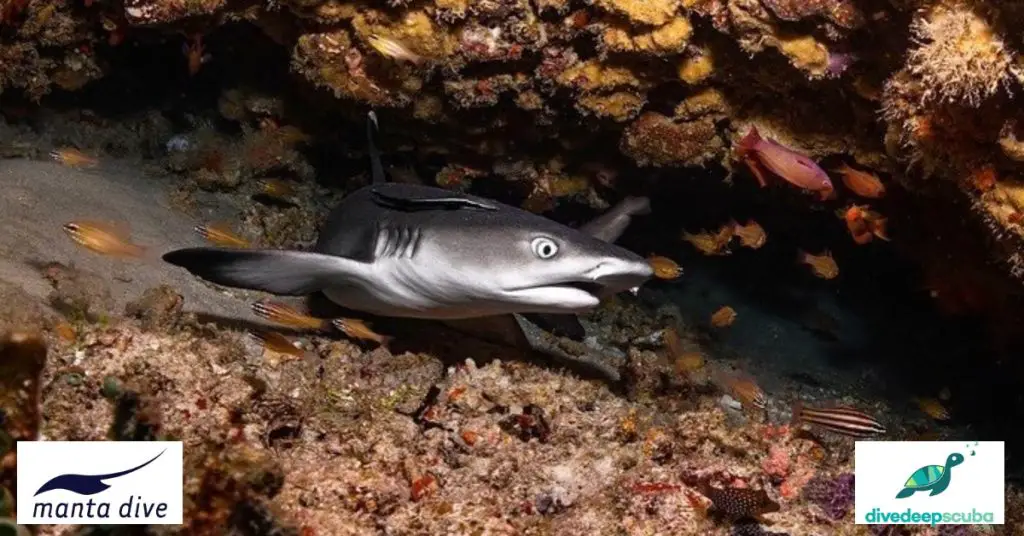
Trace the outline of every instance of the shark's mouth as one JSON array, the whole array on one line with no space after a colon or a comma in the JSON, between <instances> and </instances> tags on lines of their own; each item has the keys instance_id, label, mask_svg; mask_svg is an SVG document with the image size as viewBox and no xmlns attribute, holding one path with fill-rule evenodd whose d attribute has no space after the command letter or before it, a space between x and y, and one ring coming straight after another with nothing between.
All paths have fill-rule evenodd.
<instances>
[{"instance_id":1,"label":"shark's mouth","mask_svg":"<svg viewBox=\"0 0 1024 536\"><path fill-rule=\"evenodd\" d=\"M599 295L604 288L604 285L592 282L568 282L557 285L572 288L594 295Z\"/></svg>"}]
</instances>

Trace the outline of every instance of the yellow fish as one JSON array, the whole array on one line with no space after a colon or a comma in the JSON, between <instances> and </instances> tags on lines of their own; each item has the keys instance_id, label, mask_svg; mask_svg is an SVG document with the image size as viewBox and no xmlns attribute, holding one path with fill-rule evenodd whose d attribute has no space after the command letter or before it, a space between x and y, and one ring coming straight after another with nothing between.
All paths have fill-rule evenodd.
<instances>
[{"instance_id":1,"label":"yellow fish","mask_svg":"<svg viewBox=\"0 0 1024 536\"><path fill-rule=\"evenodd\" d=\"M765 394L752 377L740 372L720 372L714 375L714 379L721 389L725 391L741 403L745 407L750 408L765 409L767 402L767 398Z\"/></svg>"},{"instance_id":2,"label":"yellow fish","mask_svg":"<svg viewBox=\"0 0 1024 536\"><path fill-rule=\"evenodd\" d=\"M950 419L951 416L947 409L937 400L933 398L915 398L911 399L916 403L920 410L935 420L944 421Z\"/></svg>"},{"instance_id":3,"label":"yellow fish","mask_svg":"<svg viewBox=\"0 0 1024 536\"><path fill-rule=\"evenodd\" d=\"M766 243L767 235L764 229L755 220L749 220L746 225L741 225L735 221L731 222L734 234L738 237L742 246L754 249L758 249Z\"/></svg>"},{"instance_id":4,"label":"yellow fish","mask_svg":"<svg viewBox=\"0 0 1024 536\"><path fill-rule=\"evenodd\" d=\"M219 246L226 247L247 248L251 247L251 243L233 233L226 225L218 224L210 224L208 225L199 225L194 227L194 231L207 241Z\"/></svg>"},{"instance_id":5,"label":"yellow fish","mask_svg":"<svg viewBox=\"0 0 1024 536\"><path fill-rule=\"evenodd\" d=\"M303 329L319 330L325 326L325 321L302 313L295 309L285 304L268 300L264 300L253 303L251 307L255 315L267 320L292 327Z\"/></svg>"},{"instance_id":6,"label":"yellow fish","mask_svg":"<svg viewBox=\"0 0 1024 536\"><path fill-rule=\"evenodd\" d=\"M705 231L698 234L693 234L684 231L681 236L683 240L688 242L704 255L714 256L715 255L729 255L728 245L733 235L734 230L732 226L725 225L716 233L710 233Z\"/></svg>"},{"instance_id":7,"label":"yellow fish","mask_svg":"<svg viewBox=\"0 0 1024 536\"><path fill-rule=\"evenodd\" d=\"M674 261L665 257L656 255L652 255L647 259L654 272L656 278L669 280L679 278L683 273L681 267Z\"/></svg>"},{"instance_id":8,"label":"yellow fish","mask_svg":"<svg viewBox=\"0 0 1024 536\"><path fill-rule=\"evenodd\" d=\"M295 346L292 341L280 333L269 331L263 331L259 332L250 332L251 336L262 344L265 349L276 353L290 356L297 359L301 359L305 356L305 352L301 349Z\"/></svg>"},{"instance_id":9,"label":"yellow fish","mask_svg":"<svg viewBox=\"0 0 1024 536\"><path fill-rule=\"evenodd\" d=\"M117 257L142 258L148 249L130 242L130 232L126 224L82 220L68 223L63 226L64 231L77 243L90 250L98 253Z\"/></svg>"},{"instance_id":10,"label":"yellow fish","mask_svg":"<svg viewBox=\"0 0 1024 536\"><path fill-rule=\"evenodd\" d=\"M810 266L815 276L825 279L833 279L839 275L839 268L830 251L826 250L820 255L813 255L803 251L798 252L798 261Z\"/></svg>"},{"instance_id":11,"label":"yellow fish","mask_svg":"<svg viewBox=\"0 0 1024 536\"><path fill-rule=\"evenodd\" d=\"M379 53L386 57L402 61L407 61L417 65L423 62L423 57L411 51L403 44L396 40L374 34L368 38L369 44Z\"/></svg>"},{"instance_id":12,"label":"yellow fish","mask_svg":"<svg viewBox=\"0 0 1024 536\"><path fill-rule=\"evenodd\" d=\"M734 322L737 317L737 314L735 310L729 306L723 306L710 316L710 322L713 327L720 328L728 327Z\"/></svg>"},{"instance_id":13,"label":"yellow fish","mask_svg":"<svg viewBox=\"0 0 1024 536\"><path fill-rule=\"evenodd\" d=\"M337 329L349 337L364 340L370 340L376 342L382 346L387 347L393 338L389 336L382 335L374 331L363 321L358 319L344 318L339 318L331 321L331 324Z\"/></svg>"},{"instance_id":14,"label":"yellow fish","mask_svg":"<svg viewBox=\"0 0 1024 536\"><path fill-rule=\"evenodd\" d=\"M88 155L77 149L67 147L54 150L49 153L52 159L66 166L76 168L89 168L96 167L99 163L98 159Z\"/></svg>"}]
</instances>

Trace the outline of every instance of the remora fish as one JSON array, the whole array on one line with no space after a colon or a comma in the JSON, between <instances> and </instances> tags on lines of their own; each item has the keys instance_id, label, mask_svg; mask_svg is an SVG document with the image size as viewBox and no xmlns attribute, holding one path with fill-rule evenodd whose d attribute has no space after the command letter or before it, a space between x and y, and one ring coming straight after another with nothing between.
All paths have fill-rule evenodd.
<instances>
[{"instance_id":1,"label":"remora fish","mask_svg":"<svg viewBox=\"0 0 1024 536\"><path fill-rule=\"evenodd\" d=\"M296 296L320 292L341 307L382 316L430 319L468 319L516 313L546 313L563 314L585 312L598 305L602 297L640 286L654 274L643 257L594 236L618 238L603 227L589 228L589 234L512 206L487 199L428 186L378 182L381 168L374 166L374 183L348 194L330 215L312 252L277 250L242 250L210 247L181 249L164 254L163 259L211 282L226 286Z\"/></svg>"}]
</instances>

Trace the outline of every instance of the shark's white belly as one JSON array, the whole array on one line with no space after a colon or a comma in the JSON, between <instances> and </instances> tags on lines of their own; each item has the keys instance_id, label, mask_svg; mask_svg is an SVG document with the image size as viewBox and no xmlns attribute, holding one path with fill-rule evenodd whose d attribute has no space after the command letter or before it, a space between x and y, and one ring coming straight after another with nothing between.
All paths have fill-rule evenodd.
<instances>
[{"instance_id":1,"label":"shark's white belly","mask_svg":"<svg viewBox=\"0 0 1024 536\"><path fill-rule=\"evenodd\" d=\"M323 293L332 301L347 308L383 316L434 319L447 319L470 318L521 312L522 305L496 299L496 294L481 283L487 278L468 274L451 274L451 267L440 267L450 272L432 272L412 263L399 260L376 261L370 274L363 276L367 280L355 281L325 289Z\"/></svg>"}]
</instances>

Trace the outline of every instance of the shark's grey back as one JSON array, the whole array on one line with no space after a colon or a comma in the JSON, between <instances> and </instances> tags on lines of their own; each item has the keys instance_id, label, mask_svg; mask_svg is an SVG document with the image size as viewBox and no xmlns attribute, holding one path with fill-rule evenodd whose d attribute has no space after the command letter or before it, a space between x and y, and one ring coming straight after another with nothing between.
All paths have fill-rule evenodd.
<instances>
[{"instance_id":1,"label":"shark's grey back","mask_svg":"<svg viewBox=\"0 0 1024 536\"><path fill-rule=\"evenodd\" d=\"M329 216L320 234L314 251L371 263L381 227L427 229L461 229L466 232L517 228L543 232L555 237L571 237L575 243L584 242L591 251L605 251L609 254L630 255L619 247L589 236L549 219L506 204L480 197L428 186L399 183L385 183L366 186L345 197Z\"/></svg>"}]
</instances>

